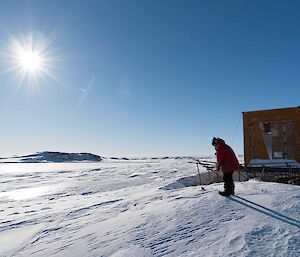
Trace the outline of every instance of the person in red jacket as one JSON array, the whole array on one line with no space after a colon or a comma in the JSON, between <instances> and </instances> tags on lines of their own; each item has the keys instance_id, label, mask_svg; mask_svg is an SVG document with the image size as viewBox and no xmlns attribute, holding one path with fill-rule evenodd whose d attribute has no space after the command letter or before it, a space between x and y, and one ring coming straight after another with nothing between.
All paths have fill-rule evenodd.
<instances>
[{"instance_id":1,"label":"person in red jacket","mask_svg":"<svg viewBox=\"0 0 300 257\"><path fill-rule=\"evenodd\" d=\"M227 145L223 139L213 137L212 141L212 145L215 147L217 160L217 170L221 170L223 174L224 184L224 190L223 192L219 192L220 195L227 196L234 195L234 184L232 176L233 176L233 172L238 169L239 169L240 165L234 152L231 147Z\"/></svg>"}]
</instances>

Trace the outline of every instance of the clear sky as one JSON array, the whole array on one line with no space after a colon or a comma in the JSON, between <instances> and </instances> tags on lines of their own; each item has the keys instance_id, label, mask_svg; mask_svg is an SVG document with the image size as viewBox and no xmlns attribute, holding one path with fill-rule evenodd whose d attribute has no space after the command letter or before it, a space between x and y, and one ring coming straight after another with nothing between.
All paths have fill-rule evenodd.
<instances>
[{"instance_id":1,"label":"clear sky","mask_svg":"<svg viewBox=\"0 0 300 257\"><path fill-rule=\"evenodd\" d=\"M2 0L0 11L0 105L1 134L0 156L29 153L46 150L77 152L88 151L104 156L162 156L212 154L211 137L216 136L224 138L226 142L231 144L237 153L243 153L242 112L255 110L298 106L300 91L300 33L300 2L296 1L192 0L125 0L96 0L6 1ZM13 41L18 42L19 48L27 44L31 37L33 49L43 42L40 54L44 57L44 66L37 71L26 71L22 80L20 68L7 72L15 65L21 66L16 60Z\"/></svg>"}]
</instances>

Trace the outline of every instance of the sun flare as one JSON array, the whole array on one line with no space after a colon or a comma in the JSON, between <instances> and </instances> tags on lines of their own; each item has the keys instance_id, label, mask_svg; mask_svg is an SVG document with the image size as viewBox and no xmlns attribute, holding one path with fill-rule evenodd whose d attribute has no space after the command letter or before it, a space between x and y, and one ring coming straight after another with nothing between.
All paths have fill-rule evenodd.
<instances>
[{"instance_id":1,"label":"sun flare","mask_svg":"<svg viewBox=\"0 0 300 257\"><path fill-rule=\"evenodd\" d=\"M24 36L20 39L13 38L10 43L10 48L11 50L9 55L13 64L14 69L20 72L24 78L25 77L32 78L33 76L36 78L45 75L49 75L46 74L49 67L49 56L47 52L48 43L46 39L40 37L40 38L35 39L31 33L26 36Z\"/></svg>"},{"instance_id":2,"label":"sun flare","mask_svg":"<svg viewBox=\"0 0 300 257\"><path fill-rule=\"evenodd\" d=\"M15 73L15 77L17 80L17 89L23 84L35 88L39 87L47 82L47 78L60 84L65 85L54 75L54 71L58 71L58 61L63 61L62 56L53 56L56 51L52 44L56 38L56 34L51 34L47 37L40 33L35 33L31 32L27 34L22 34L18 37L10 37L8 40L8 51L4 52L0 52L0 64L5 67L0 73L0 75L8 73Z\"/></svg>"},{"instance_id":3,"label":"sun flare","mask_svg":"<svg viewBox=\"0 0 300 257\"><path fill-rule=\"evenodd\" d=\"M35 72L42 69L43 67L42 57L36 52L32 50L29 50L21 49L18 54L17 59L22 69L27 72Z\"/></svg>"}]
</instances>

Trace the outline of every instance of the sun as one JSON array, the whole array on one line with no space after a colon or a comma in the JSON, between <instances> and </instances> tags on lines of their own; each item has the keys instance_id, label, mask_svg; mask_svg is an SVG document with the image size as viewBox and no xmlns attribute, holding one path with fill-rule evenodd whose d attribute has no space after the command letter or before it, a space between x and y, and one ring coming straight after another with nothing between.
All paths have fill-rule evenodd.
<instances>
[{"instance_id":1,"label":"sun","mask_svg":"<svg viewBox=\"0 0 300 257\"><path fill-rule=\"evenodd\" d=\"M10 36L8 40L8 46L7 51L3 52L0 51L0 64L5 68L0 71L0 75L8 73L14 73L16 79L16 90L22 85L26 85L32 88L40 87L46 83L53 81L64 86L64 83L58 79L54 72L59 70L58 62L64 61L63 56L54 55L57 49L53 48L53 43L58 35L50 33L48 37L41 33L35 33L31 32L27 34L22 34L18 37L14 37Z\"/></svg>"},{"instance_id":2,"label":"sun","mask_svg":"<svg viewBox=\"0 0 300 257\"><path fill-rule=\"evenodd\" d=\"M26 72L31 72L31 73L42 70L43 69L43 65L42 56L37 53L39 52L36 52L30 49L28 50L23 49L19 49L19 51L17 55L17 60L20 67Z\"/></svg>"},{"instance_id":3,"label":"sun","mask_svg":"<svg viewBox=\"0 0 300 257\"><path fill-rule=\"evenodd\" d=\"M49 46L49 42L44 38L40 37L36 38L31 33L18 39L13 37L10 41L10 51L8 55L12 65L11 64L12 69L18 71L23 77L27 77L31 80L34 76L35 79L42 76L47 75L47 70L49 70L49 62L50 60L47 47Z\"/></svg>"}]
</instances>

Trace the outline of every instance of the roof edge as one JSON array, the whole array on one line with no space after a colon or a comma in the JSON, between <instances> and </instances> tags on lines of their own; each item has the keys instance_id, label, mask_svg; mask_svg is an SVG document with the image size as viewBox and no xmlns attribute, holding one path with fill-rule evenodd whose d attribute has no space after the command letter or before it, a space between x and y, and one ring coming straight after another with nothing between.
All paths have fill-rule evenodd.
<instances>
[{"instance_id":1,"label":"roof edge","mask_svg":"<svg viewBox=\"0 0 300 257\"><path fill-rule=\"evenodd\" d=\"M273 111L287 110L290 109L300 109L300 106L296 106L298 107L291 107L283 108L267 109L252 111L244 111L241 113L249 113L258 112Z\"/></svg>"}]
</instances>

